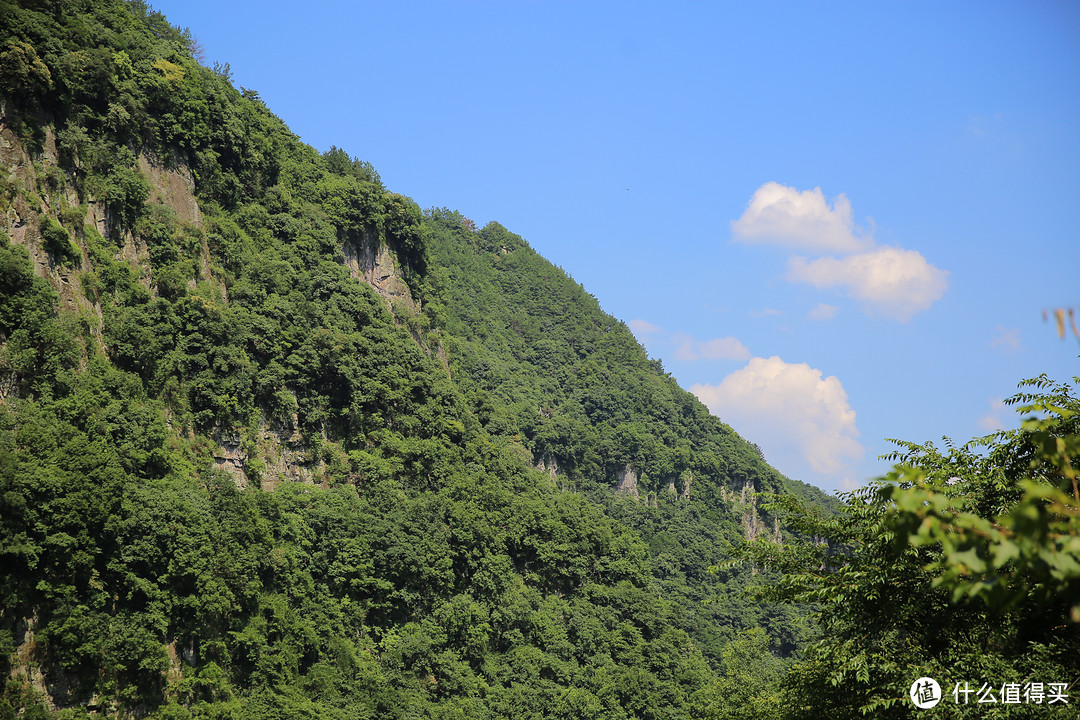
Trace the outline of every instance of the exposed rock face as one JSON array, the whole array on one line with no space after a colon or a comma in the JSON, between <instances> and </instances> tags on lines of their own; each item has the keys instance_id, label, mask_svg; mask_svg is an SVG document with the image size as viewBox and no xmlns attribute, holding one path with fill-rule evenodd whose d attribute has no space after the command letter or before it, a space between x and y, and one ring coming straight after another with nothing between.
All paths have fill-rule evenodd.
<instances>
[{"instance_id":1,"label":"exposed rock face","mask_svg":"<svg viewBox=\"0 0 1080 720\"><path fill-rule=\"evenodd\" d=\"M747 541L752 541L760 535L767 533L774 539L779 538L779 526L775 519L772 533L759 516L756 503L756 488L752 480L746 480L738 496L732 494L730 498L736 510L742 513L741 523L744 531L744 536Z\"/></svg>"},{"instance_id":2,"label":"exposed rock face","mask_svg":"<svg viewBox=\"0 0 1080 720\"><path fill-rule=\"evenodd\" d=\"M752 542L758 534L759 524L756 505L756 497L753 482L746 480L741 490L739 502L743 509L742 524L745 539Z\"/></svg>"},{"instance_id":3,"label":"exposed rock face","mask_svg":"<svg viewBox=\"0 0 1080 720\"><path fill-rule=\"evenodd\" d=\"M242 450L239 437L219 437L215 438L220 446L212 451L215 468L222 470L231 475L238 488L245 489L249 483L249 478L244 468L248 459L247 453Z\"/></svg>"},{"instance_id":4,"label":"exposed rock face","mask_svg":"<svg viewBox=\"0 0 1080 720\"><path fill-rule=\"evenodd\" d=\"M312 459L309 449L302 437L295 429L273 430L263 427L258 430L253 443L246 443L237 435L217 435L215 439L219 446L213 451L214 467L230 475L238 488L244 489L257 478L260 489L271 491L283 482L301 482L314 484L325 469L325 463L320 459Z\"/></svg>"},{"instance_id":5,"label":"exposed rock face","mask_svg":"<svg viewBox=\"0 0 1080 720\"><path fill-rule=\"evenodd\" d=\"M0 224L13 243L27 249L34 263L36 274L50 282L60 296L60 310L70 312L87 311L101 318L101 308L86 296L78 279L81 272L90 267L90 260L80 232L72 233L71 239L80 254L69 264L57 262L45 249L40 230L41 221L47 217L56 218L65 209L86 208L85 225L92 226L103 236L109 235L108 220L104 204L91 197L82 199L58 164L59 155L54 130L48 126L43 129L44 141L40 154L31 154L11 128L0 121L0 177L25 191L15 197L0 219ZM194 194L194 179L187 167L167 168L142 154L138 159L139 169L151 184L149 203L165 205L173 211L181 222L202 228L203 217ZM119 256L144 269L138 275L145 286L150 287L149 259L146 245L125 231ZM200 259L203 277L210 278L209 254L204 244Z\"/></svg>"},{"instance_id":6,"label":"exposed rock face","mask_svg":"<svg viewBox=\"0 0 1080 720\"><path fill-rule=\"evenodd\" d=\"M540 458L535 464L536 469L547 473L552 480L556 480L559 472L559 467L556 459L545 455Z\"/></svg>"},{"instance_id":7,"label":"exposed rock face","mask_svg":"<svg viewBox=\"0 0 1080 720\"><path fill-rule=\"evenodd\" d=\"M345 258L345 263L349 268L353 277L360 279L369 285L392 307L394 302L400 302L414 310L418 309L418 304L414 299L408 286L403 279L393 254L385 244L378 242L376 238L366 233L362 242L346 242L342 248Z\"/></svg>"},{"instance_id":8,"label":"exposed rock face","mask_svg":"<svg viewBox=\"0 0 1080 720\"><path fill-rule=\"evenodd\" d=\"M521 449L515 453L521 457L520 452L529 453L522 458L530 461L534 468L546 474L548 481L548 486L564 492L575 492L577 488L576 480L571 473L567 473L559 464L557 459L548 455L534 456L522 446L517 446ZM511 443L513 449L516 443Z\"/></svg>"},{"instance_id":9,"label":"exposed rock face","mask_svg":"<svg viewBox=\"0 0 1080 720\"><path fill-rule=\"evenodd\" d=\"M23 191L15 196L0 219L0 225L14 244L23 246L29 253L34 264L35 274L49 281L60 296L59 309L70 312L87 311L101 318L101 309L86 298L78 278L80 270L88 266L88 257L85 248L73 239L81 255L74 263L67 265L56 262L45 249L40 229L40 223L44 217L55 217L61 207L78 207L80 203L75 189L67 185L57 165L57 153L55 135L49 126L44 129L45 140L40 158L33 157L10 127L0 121L0 177ZM40 162L40 171L35 165L35 158Z\"/></svg>"},{"instance_id":10,"label":"exposed rock face","mask_svg":"<svg viewBox=\"0 0 1080 720\"><path fill-rule=\"evenodd\" d=\"M315 483L317 478L325 471L326 466L321 458L311 458L313 454L298 431L293 430L291 434L284 432L278 432L263 428L258 433L257 452L265 466L261 486L263 490L274 490L282 482L294 482Z\"/></svg>"},{"instance_id":11,"label":"exposed rock face","mask_svg":"<svg viewBox=\"0 0 1080 720\"><path fill-rule=\"evenodd\" d=\"M9 202L0 206L0 231L29 252L36 274L50 282L60 295L60 311L88 312L101 321L101 307L89 298L79 282L80 273L93 267L81 232L72 232L72 221L66 224L79 256L67 265L56 261L45 248L40 228L44 217L58 218L61 210L85 207L86 214L82 221L103 236L109 235L109 221L103 204L92 197L80 198L67 173L58 166L59 153L53 128L44 127L44 142L40 152L29 150L7 124L0 121L0 178L19 190ZM316 482L326 469L323 459L314 457L295 428L299 425L295 416L289 427L273 429L264 425L245 441L236 435L217 437L218 446L213 452L213 466L229 474L241 489L256 481L264 490L272 490L283 481ZM393 313L396 303L416 312L420 302L413 298L391 250L370 233L359 243L345 243L343 257L353 276L372 287ZM161 204L172 210L180 222L201 229L205 221L195 194L195 183L190 169L180 163L170 167L146 155L138 157L138 168L150 185L149 205ZM126 230L121 233L117 256L134 266L142 284L153 291L148 247ZM209 251L204 239L199 260L201 278L213 280ZM0 402L13 393L13 378L0 377ZM543 468L553 479L559 471L557 464L549 458ZM102 343L100 322L92 330Z\"/></svg>"},{"instance_id":12,"label":"exposed rock face","mask_svg":"<svg viewBox=\"0 0 1080 720\"><path fill-rule=\"evenodd\" d=\"M203 224L203 216L194 195L195 187L194 180L190 171L185 165L167 169L141 155L138 159L140 170L151 184L150 203L161 203L171 208L181 222L190 224L201 228Z\"/></svg>"},{"instance_id":13,"label":"exposed rock face","mask_svg":"<svg viewBox=\"0 0 1080 720\"><path fill-rule=\"evenodd\" d=\"M667 491L672 495L676 496L678 500L688 500L690 497L690 487L693 477L691 471L687 471L680 477L671 477L667 478ZM725 490L721 486L722 497ZM681 482L681 490L678 488Z\"/></svg>"},{"instance_id":14,"label":"exposed rock face","mask_svg":"<svg viewBox=\"0 0 1080 720\"><path fill-rule=\"evenodd\" d=\"M12 660L10 678L16 682L28 684L41 694L50 710L55 711L57 708L47 687L45 678L39 665L34 659L37 649L36 631L38 623L38 619L36 615L20 620L16 629L22 631L22 636Z\"/></svg>"},{"instance_id":15,"label":"exposed rock face","mask_svg":"<svg viewBox=\"0 0 1080 720\"><path fill-rule=\"evenodd\" d=\"M683 479L683 488L679 495L679 500L690 500L690 490L693 479L693 474L689 470Z\"/></svg>"},{"instance_id":16,"label":"exposed rock face","mask_svg":"<svg viewBox=\"0 0 1080 720\"><path fill-rule=\"evenodd\" d=\"M615 490L617 494L630 495L636 500L639 500L638 481L638 475L630 464L626 464L624 467L619 469L616 474L617 480Z\"/></svg>"}]
</instances>

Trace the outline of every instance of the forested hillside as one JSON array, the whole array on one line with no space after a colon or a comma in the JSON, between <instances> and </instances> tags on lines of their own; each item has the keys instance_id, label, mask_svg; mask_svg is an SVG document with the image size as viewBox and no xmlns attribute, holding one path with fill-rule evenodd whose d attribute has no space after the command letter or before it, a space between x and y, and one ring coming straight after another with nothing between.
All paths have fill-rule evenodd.
<instances>
[{"instance_id":1,"label":"forested hillside","mask_svg":"<svg viewBox=\"0 0 1080 720\"><path fill-rule=\"evenodd\" d=\"M140 3L66 3L4 6L3 85L4 241L0 464L4 509L2 651L7 666L4 707L178 716L699 716L718 711L725 649L752 638L751 659L773 665L800 643L801 614L754 604L737 592L748 572L707 572L743 536L782 532L757 505L755 491L794 487L647 357L629 333L576 284L495 223L478 231L455 211L427 211L383 186L374 168L336 148L322 155L299 141L255 96L232 88L226 68L207 69L193 60L191 38Z\"/></svg>"},{"instance_id":2,"label":"forested hillside","mask_svg":"<svg viewBox=\"0 0 1080 720\"><path fill-rule=\"evenodd\" d=\"M1076 510L1070 499L1077 402L1060 386L1049 411L1062 419L1003 442L991 464L909 448L901 460L930 469L840 506L815 488L781 476L744 440L677 384L582 287L495 221L479 229L456 210L422 208L384 184L373 166L336 147L323 154L299 141L253 92L232 87L227 66L205 67L195 60L193 38L142 2L119 0L0 1L0 435L0 717L310 718L601 718L812 717L826 705L836 717L894 711L918 674L977 659L1000 674L1074 683L1080 566L1045 558L1075 558ZM949 546L950 509L970 496L947 480L990 477L994 502L963 512L990 519L1014 511L1031 522L996 540L972 519L979 544ZM904 632L879 621L879 611L918 624L929 645L916 653ZM828 689L851 677L859 690L840 701ZM1059 455L1041 453L1040 434L1063 439ZM937 557L947 582L939 588L923 567ZM821 605L846 608L817 624L809 613ZM866 648L868 626L882 634L882 648ZM969 563L957 576L950 546Z\"/></svg>"}]
</instances>

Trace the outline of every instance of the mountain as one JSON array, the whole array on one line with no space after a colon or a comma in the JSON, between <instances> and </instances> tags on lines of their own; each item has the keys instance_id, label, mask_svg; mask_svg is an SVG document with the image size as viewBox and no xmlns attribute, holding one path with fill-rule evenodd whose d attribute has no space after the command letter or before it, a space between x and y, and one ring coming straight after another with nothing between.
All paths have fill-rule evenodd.
<instances>
[{"instance_id":1,"label":"mountain","mask_svg":"<svg viewBox=\"0 0 1080 720\"><path fill-rule=\"evenodd\" d=\"M304 144L251 92L232 87L227 67L205 68L195 60L193 38L140 1L0 1L0 300L0 717L266 717L736 717L776 713L775 682L807 636L806 610L754 601L742 592L759 568L714 567L745 539L793 537L758 499L760 493L784 494L828 510L835 503L814 487L786 478L674 380L586 290L497 222L479 228L454 209L428 209L385 187L374 167L335 147L323 154Z\"/></svg>"}]
</instances>

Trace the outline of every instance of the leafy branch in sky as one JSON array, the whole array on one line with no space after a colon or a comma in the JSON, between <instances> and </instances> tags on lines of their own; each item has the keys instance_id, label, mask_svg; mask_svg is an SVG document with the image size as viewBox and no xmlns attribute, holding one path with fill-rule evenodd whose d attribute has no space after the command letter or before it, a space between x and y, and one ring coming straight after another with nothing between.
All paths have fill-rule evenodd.
<instances>
[{"instance_id":1,"label":"leafy branch in sky","mask_svg":"<svg viewBox=\"0 0 1080 720\"><path fill-rule=\"evenodd\" d=\"M900 444L905 449L894 456L903 463L889 477L896 483L886 489L886 496L895 503L896 511L892 523L899 537L918 547L941 547L941 552L926 568L935 574L934 585L951 591L953 602L966 597L983 600L990 608L1010 608L1033 603L1041 605L1068 598L1071 622L1080 622L1080 492L1075 462L1080 450L1080 404L1067 385L1054 383L1042 376L1021 383L1021 388L1035 390L1018 393L1005 402L1027 416L1020 428L976 439L944 455L931 445ZM986 447L985 455L975 452Z\"/></svg>"},{"instance_id":2,"label":"leafy branch in sky","mask_svg":"<svg viewBox=\"0 0 1080 720\"><path fill-rule=\"evenodd\" d=\"M978 438L959 446L946 439L946 448L905 442L888 459L898 463L888 476L845 496L843 512L834 517L789 498L774 498L769 504L804 540L784 545L762 540L744 545L728 565L741 563L781 573L780 581L757 588L755 594L765 599L816 604L821 633L783 680L788 717L906 717L911 708L906 694L913 680L926 676L949 682L1076 682L1075 648L1080 644L1080 492L1076 467L1080 441L1080 403L1071 386L1040 377L1022 382L1019 393L1006 401L1025 416L1021 428ZM1012 716L1023 709L998 707L986 717Z\"/></svg>"}]
</instances>

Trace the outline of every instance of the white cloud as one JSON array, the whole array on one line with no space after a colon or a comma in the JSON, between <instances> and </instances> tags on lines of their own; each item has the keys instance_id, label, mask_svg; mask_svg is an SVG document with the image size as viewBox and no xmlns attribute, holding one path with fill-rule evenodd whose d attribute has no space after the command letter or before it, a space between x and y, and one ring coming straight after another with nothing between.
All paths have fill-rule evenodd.
<instances>
[{"instance_id":1,"label":"white cloud","mask_svg":"<svg viewBox=\"0 0 1080 720\"><path fill-rule=\"evenodd\" d=\"M998 346L1009 352L1014 352L1023 348L1020 339L1020 328L1008 328L999 325L995 327L995 336L990 343L991 346Z\"/></svg>"},{"instance_id":2,"label":"white cloud","mask_svg":"<svg viewBox=\"0 0 1080 720\"><path fill-rule=\"evenodd\" d=\"M669 348L675 346L674 358L683 361L710 360L731 360L742 361L750 358L751 352L736 338L732 336L700 340L685 332L668 333L664 328L643 319L635 319L628 322L628 326L641 342L648 344L659 343Z\"/></svg>"},{"instance_id":3,"label":"white cloud","mask_svg":"<svg viewBox=\"0 0 1080 720\"><path fill-rule=\"evenodd\" d=\"M853 492L865 484L865 482L859 482L849 477L843 477L839 483L839 489L843 492Z\"/></svg>"},{"instance_id":4,"label":"white cloud","mask_svg":"<svg viewBox=\"0 0 1080 720\"><path fill-rule=\"evenodd\" d=\"M820 188L803 191L768 181L755 192L742 216L731 223L735 240L750 243L780 245L815 255L832 253L843 257L822 257L812 260L797 256L790 259L787 280L811 283L817 287L841 287L873 314L905 321L941 298L947 287L949 273L932 265L917 251L876 245L870 232L855 227L850 203L844 194L838 195L830 206ZM809 313L810 319L823 320L834 316L837 308L823 303Z\"/></svg>"},{"instance_id":5,"label":"white cloud","mask_svg":"<svg viewBox=\"0 0 1080 720\"><path fill-rule=\"evenodd\" d=\"M779 315L782 313L779 310L771 308L766 307L761 310L757 311L749 311L748 315L755 318L771 316L775 315Z\"/></svg>"},{"instance_id":6,"label":"white cloud","mask_svg":"<svg viewBox=\"0 0 1080 720\"><path fill-rule=\"evenodd\" d=\"M790 364L775 356L767 359L755 357L743 368L728 375L719 385L695 384L690 389L716 415L733 426L745 437L760 444L777 466L786 466L790 475L797 476L799 467L808 465L814 472L836 476L851 473L851 465L863 455L856 423L856 413L850 406L842 384L836 376L822 378L822 372L804 363Z\"/></svg>"},{"instance_id":7,"label":"white cloud","mask_svg":"<svg viewBox=\"0 0 1080 720\"><path fill-rule=\"evenodd\" d=\"M751 357L750 351L735 337L714 338L709 340L701 341L685 333L677 333L671 337L678 345L674 355L675 359L684 361L709 360L745 360Z\"/></svg>"},{"instance_id":8,"label":"white cloud","mask_svg":"<svg viewBox=\"0 0 1080 720\"><path fill-rule=\"evenodd\" d=\"M819 304L809 311L807 315L811 320L826 320L831 319L837 315L838 307L833 305L829 305L825 303L817 303Z\"/></svg>"},{"instance_id":9,"label":"white cloud","mask_svg":"<svg viewBox=\"0 0 1080 720\"><path fill-rule=\"evenodd\" d=\"M1001 397L995 397L989 399L988 403L990 408L987 414L979 418L977 422L980 428L988 432L1006 429L1005 423L1002 415L1008 409Z\"/></svg>"},{"instance_id":10,"label":"white cloud","mask_svg":"<svg viewBox=\"0 0 1080 720\"><path fill-rule=\"evenodd\" d=\"M632 319L627 324L631 331L637 335L646 335L665 332L662 328L643 319Z\"/></svg>"},{"instance_id":11,"label":"white cloud","mask_svg":"<svg viewBox=\"0 0 1080 720\"><path fill-rule=\"evenodd\" d=\"M843 193L834 199L833 207L829 206L820 188L802 191L773 182L767 182L755 192L742 216L730 224L736 240L754 244L773 244L810 252L832 252L845 253L858 251L873 245L869 238L857 236L852 218L851 204Z\"/></svg>"},{"instance_id":12,"label":"white cloud","mask_svg":"<svg viewBox=\"0 0 1080 720\"><path fill-rule=\"evenodd\" d=\"M817 287L844 287L849 295L877 314L903 321L910 319L915 313L928 308L943 295L947 287L949 273L932 265L917 251L890 247L881 247L868 252L851 255L843 258L822 258L810 261L797 256L790 259L788 276L790 280L810 283Z\"/></svg>"}]
</instances>

